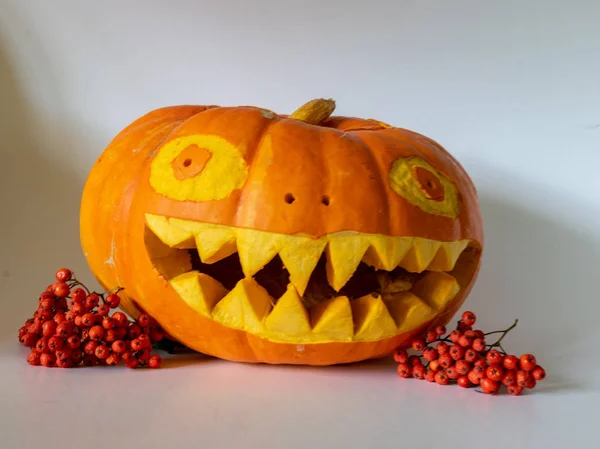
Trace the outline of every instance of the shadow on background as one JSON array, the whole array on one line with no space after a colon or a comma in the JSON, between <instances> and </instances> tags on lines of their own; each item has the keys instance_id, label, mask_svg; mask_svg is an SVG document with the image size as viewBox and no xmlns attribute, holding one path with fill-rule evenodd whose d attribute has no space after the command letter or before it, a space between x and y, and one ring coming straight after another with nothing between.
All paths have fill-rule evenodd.
<instances>
[{"instance_id":1,"label":"shadow on background","mask_svg":"<svg viewBox=\"0 0 600 449\"><path fill-rule=\"evenodd\" d=\"M20 75L0 36L0 140L2 147L0 153L0 202L2 209L2 219L0 223L1 248L0 255L0 298L2 309L0 316L0 340L12 339L16 344L18 328L35 311L39 294L52 282L55 270L65 265L82 271L86 266L79 244L78 218L80 197L86 174L77 171L69 160L59 160L66 154L76 155L87 150L79 146L71 136L82 132L77 123L66 123L64 116L48 117L47 111L32 109L27 97L35 93L21 91ZM52 93L51 97L59 96L54 92L50 76L48 83L43 89ZM87 279L93 278L85 271L82 276ZM52 154L60 155L53 159Z\"/></svg>"}]
</instances>

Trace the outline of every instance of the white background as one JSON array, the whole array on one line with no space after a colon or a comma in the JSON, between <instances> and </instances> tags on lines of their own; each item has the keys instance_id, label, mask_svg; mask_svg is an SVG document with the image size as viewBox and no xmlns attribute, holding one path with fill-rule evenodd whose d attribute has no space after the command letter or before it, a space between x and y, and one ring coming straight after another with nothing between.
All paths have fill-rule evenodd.
<instances>
[{"instance_id":1,"label":"white background","mask_svg":"<svg viewBox=\"0 0 600 449\"><path fill-rule=\"evenodd\" d=\"M407 447L480 448L576 448L597 445L598 375L600 228L600 3L596 1L291 1L128 1L0 0L0 302L0 433L2 448L125 447L370 448ZM80 193L90 167L113 136L139 115L161 106L183 103L262 106L286 114L313 97L335 97L339 114L372 117L426 134L441 143L462 162L478 186L486 234L486 253L481 274L467 305L478 314L484 329L503 328L518 316L520 324L507 339L508 351L535 353L549 375L534 393L521 397L492 397L461 389L398 379L391 363L379 362L321 369L241 365L194 357L167 364L167 370L129 371L124 368L56 370L29 367L25 362L26 350L17 344L17 330L36 307L37 297L60 266L71 266L83 281L94 284L79 247L78 218Z\"/></svg>"}]
</instances>

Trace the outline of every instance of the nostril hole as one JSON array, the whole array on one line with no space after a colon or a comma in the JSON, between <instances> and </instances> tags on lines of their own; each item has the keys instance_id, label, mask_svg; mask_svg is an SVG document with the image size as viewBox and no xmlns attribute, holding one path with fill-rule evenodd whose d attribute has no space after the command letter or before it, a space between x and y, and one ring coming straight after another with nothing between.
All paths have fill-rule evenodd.
<instances>
[{"instance_id":1,"label":"nostril hole","mask_svg":"<svg viewBox=\"0 0 600 449\"><path fill-rule=\"evenodd\" d=\"M328 206L330 205L330 200L329 196L325 195L323 195L321 201L323 205Z\"/></svg>"},{"instance_id":2,"label":"nostril hole","mask_svg":"<svg viewBox=\"0 0 600 449\"><path fill-rule=\"evenodd\" d=\"M294 195L290 193L286 193L284 199L287 204L292 204L295 200L295 199Z\"/></svg>"},{"instance_id":3,"label":"nostril hole","mask_svg":"<svg viewBox=\"0 0 600 449\"><path fill-rule=\"evenodd\" d=\"M191 165L192 161L190 158L188 158L183 161L183 166L185 167L189 167Z\"/></svg>"}]
</instances>

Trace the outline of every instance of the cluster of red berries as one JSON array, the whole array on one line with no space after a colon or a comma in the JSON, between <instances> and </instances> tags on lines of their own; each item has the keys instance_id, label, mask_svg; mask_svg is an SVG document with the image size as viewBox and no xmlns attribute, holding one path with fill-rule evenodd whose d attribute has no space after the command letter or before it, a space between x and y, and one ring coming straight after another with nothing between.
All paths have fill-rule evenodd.
<instances>
[{"instance_id":1,"label":"cluster of red berries","mask_svg":"<svg viewBox=\"0 0 600 449\"><path fill-rule=\"evenodd\" d=\"M19 342L32 349L27 358L28 364L66 368L78 366L117 365L123 362L128 369L143 366L151 368L159 368L162 361L160 355L152 355L153 344L163 339L164 333L158 324L146 314L142 314L135 321L131 321L124 313L116 311L110 315L111 309L117 308L120 303L119 291L102 293L91 292L81 283L75 279L70 269L62 268L56 272L56 282L52 284L40 295L38 308L19 330Z\"/></svg>"},{"instance_id":2,"label":"cluster of red berries","mask_svg":"<svg viewBox=\"0 0 600 449\"><path fill-rule=\"evenodd\" d=\"M400 377L422 379L442 385L447 385L455 382L465 388L480 386L483 392L489 394L498 394L503 384L510 395L518 396L526 389L533 389L537 382L546 378L545 370L537 364L536 358L531 354L525 354L519 357L506 353L500 344L502 340L516 325L518 320L506 330L486 333L478 329L473 329L476 319L475 313L468 311L463 313L454 330L448 334L445 326L439 326L434 330L427 332L425 339L416 339L412 341L412 348L418 355L409 355L405 348L394 351L394 359L398 364L397 370ZM502 334L495 343L488 345L485 338L494 334Z\"/></svg>"}]
</instances>

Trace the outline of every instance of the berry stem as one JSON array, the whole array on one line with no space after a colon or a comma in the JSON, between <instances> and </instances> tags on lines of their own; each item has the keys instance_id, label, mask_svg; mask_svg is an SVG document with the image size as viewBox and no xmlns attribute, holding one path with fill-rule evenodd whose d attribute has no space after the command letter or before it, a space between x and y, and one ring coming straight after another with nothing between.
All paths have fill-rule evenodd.
<instances>
[{"instance_id":1,"label":"berry stem","mask_svg":"<svg viewBox=\"0 0 600 449\"><path fill-rule=\"evenodd\" d=\"M490 332L485 334L486 336L489 335L498 333L502 333L502 336L494 343L490 345L488 345L489 348L498 347L506 354L506 351L502 348L501 343L501 342L509 332L517 326L518 320L517 318L515 321L510 327L503 331L498 331Z\"/></svg>"}]
</instances>

